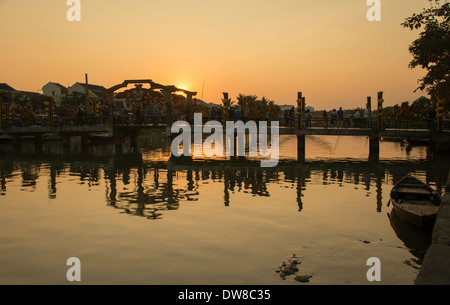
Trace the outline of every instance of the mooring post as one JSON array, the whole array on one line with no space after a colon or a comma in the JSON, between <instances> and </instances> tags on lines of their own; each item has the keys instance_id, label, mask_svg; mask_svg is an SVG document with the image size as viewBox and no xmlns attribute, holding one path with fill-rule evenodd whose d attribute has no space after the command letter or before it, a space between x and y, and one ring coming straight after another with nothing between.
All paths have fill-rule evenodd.
<instances>
[{"instance_id":1,"label":"mooring post","mask_svg":"<svg viewBox=\"0 0 450 305\"><path fill-rule=\"evenodd\" d=\"M369 136L369 159L373 161L377 161L379 160L380 148L380 140L379 136Z\"/></svg>"},{"instance_id":2,"label":"mooring post","mask_svg":"<svg viewBox=\"0 0 450 305\"><path fill-rule=\"evenodd\" d=\"M297 107L297 129L300 130L302 129L302 120L304 108L304 99L302 96L302 92L298 92Z\"/></svg>"},{"instance_id":3,"label":"mooring post","mask_svg":"<svg viewBox=\"0 0 450 305\"><path fill-rule=\"evenodd\" d=\"M371 96L367 97L367 101L366 105L367 111L367 118L365 114L364 117L366 121L367 125L367 128L372 128L371 122L372 114L372 107Z\"/></svg>"},{"instance_id":4,"label":"mooring post","mask_svg":"<svg viewBox=\"0 0 450 305\"><path fill-rule=\"evenodd\" d=\"M223 125L226 126L226 122L228 121L228 115L229 109L231 102L231 101L227 92L223 92L223 97L222 101L223 105Z\"/></svg>"},{"instance_id":5,"label":"mooring post","mask_svg":"<svg viewBox=\"0 0 450 305\"><path fill-rule=\"evenodd\" d=\"M428 143L426 151L427 155L427 160L434 160L436 156L437 148L437 142L432 139L430 139Z\"/></svg>"},{"instance_id":6,"label":"mooring post","mask_svg":"<svg viewBox=\"0 0 450 305\"><path fill-rule=\"evenodd\" d=\"M82 136L81 134L81 147L82 151L84 151L88 149L89 145L89 136L87 134L83 134Z\"/></svg>"},{"instance_id":7,"label":"mooring post","mask_svg":"<svg viewBox=\"0 0 450 305\"><path fill-rule=\"evenodd\" d=\"M306 139L305 134L297 134L297 158L299 162L304 163L305 161L305 154L306 150L305 143L306 142L305 139Z\"/></svg>"},{"instance_id":8,"label":"mooring post","mask_svg":"<svg viewBox=\"0 0 450 305\"><path fill-rule=\"evenodd\" d=\"M306 98L302 97L302 92L298 92L297 105L297 124L296 128L297 140L297 158L298 162L304 163L305 161L305 126L303 126L302 121L303 113L305 109L306 104L305 99Z\"/></svg>"},{"instance_id":9,"label":"mooring post","mask_svg":"<svg viewBox=\"0 0 450 305\"><path fill-rule=\"evenodd\" d=\"M383 131L383 105L384 101L383 96L383 92L378 92L378 99L377 118L377 129L379 132Z\"/></svg>"},{"instance_id":10,"label":"mooring post","mask_svg":"<svg viewBox=\"0 0 450 305\"><path fill-rule=\"evenodd\" d=\"M134 130L136 131L132 131L130 137L130 142L131 150L133 153L137 151L138 147L138 131Z\"/></svg>"}]
</instances>

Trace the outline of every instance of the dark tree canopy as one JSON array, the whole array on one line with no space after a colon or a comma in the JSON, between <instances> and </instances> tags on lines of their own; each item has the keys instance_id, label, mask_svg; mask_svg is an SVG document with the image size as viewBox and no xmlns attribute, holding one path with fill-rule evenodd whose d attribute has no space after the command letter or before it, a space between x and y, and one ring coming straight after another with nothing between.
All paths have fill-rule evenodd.
<instances>
[{"instance_id":1,"label":"dark tree canopy","mask_svg":"<svg viewBox=\"0 0 450 305\"><path fill-rule=\"evenodd\" d=\"M449 103L450 101L450 35L450 4L447 0L442 6L439 0L430 0L430 8L424 9L422 13L413 15L405 20L401 25L412 30L422 29L420 37L411 44L408 51L413 55L413 59L408 66L412 69L420 66L428 72L423 78L419 80L419 87L415 90L425 90L432 96L439 97Z\"/></svg>"}]
</instances>

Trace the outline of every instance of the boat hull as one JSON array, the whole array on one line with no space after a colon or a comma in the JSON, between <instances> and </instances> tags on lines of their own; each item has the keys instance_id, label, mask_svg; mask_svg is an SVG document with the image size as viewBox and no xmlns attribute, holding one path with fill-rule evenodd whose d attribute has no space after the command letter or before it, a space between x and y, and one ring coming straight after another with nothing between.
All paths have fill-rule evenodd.
<instances>
[{"instance_id":1,"label":"boat hull","mask_svg":"<svg viewBox=\"0 0 450 305\"><path fill-rule=\"evenodd\" d=\"M440 202L440 197L436 191L426 184L419 180L409 175L408 175L395 184L391 192L391 202L397 215L402 219L416 226L424 228L429 227L434 225L439 208Z\"/></svg>"},{"instance_id":2,"label":"boat hull","mask_svg":"<svg viewBox=\"0 0 450 305\"><path fill-rule=\"evenodd\" d=\"M393 206L395 211L399 218L400 218L414 225L419 227L428 228L433 226L435 222L437 214L437 210L436 209L436 214L426 215L419 215L411 212L405 209L399 204L395 202L393 202Z\"/></svg>"}]
</instances>

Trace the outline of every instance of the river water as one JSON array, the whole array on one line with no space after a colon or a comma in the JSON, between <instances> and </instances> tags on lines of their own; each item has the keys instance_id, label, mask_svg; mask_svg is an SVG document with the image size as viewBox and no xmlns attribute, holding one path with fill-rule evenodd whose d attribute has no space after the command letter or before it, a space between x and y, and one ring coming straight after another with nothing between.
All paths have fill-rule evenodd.
<instances>
[{"instance_id":1,"label":"river water","mask_svg":"<svg viewBox=\"0 0 450 305\"><path fill-rule=\"evenodd\" d=\"M233 162L198 158L186 163L170 161L170 141L162 135L146 135L139 139L140 150L132 152L125 145L122 151L108 144L88 147L88 151L65 148L57 144L45 144L38 148L32 143L23 143L21 147L1 146L0 163L1 174L0 217L0 284L69 284L66 277L68 257L77 257L81 260L81 284L192 284L308 285L294 280L294 275L280 276L279 266L295 254L300 262L298 274L312 275L309 284L369 285L366 274L370 267L366 265L368 258L377 257L381 262L381 284L413 284L430 240L430 233L418 231L399 220L388 205L389 193L394 183L408 173L412 173L442 193L449 171L449 158L444 156L427 161L426 146L409 147L402 142L381 142L379 163L368 161L369 144L367 137L306 137L306 164L296 164L296 136L280 136L280 164L274 168L259 168L259 162Z\"/></svg>"}]
</instances>

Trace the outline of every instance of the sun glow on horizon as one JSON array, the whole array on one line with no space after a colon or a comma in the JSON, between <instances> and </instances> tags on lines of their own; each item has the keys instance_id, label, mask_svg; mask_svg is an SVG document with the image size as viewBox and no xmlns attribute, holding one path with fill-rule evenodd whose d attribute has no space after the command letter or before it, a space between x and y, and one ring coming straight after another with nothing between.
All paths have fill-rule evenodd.
<instances>
[{"instance_id":1,"label":"sun glow on horizon","mask_svg":"<svg viewBox=\"0 0 450 305\"><path fill-rule=\"evenodd\" d=\"M196 97L208 102L220 103L223 92L228 92L234 100L239 93L268 97L280 105L295 105L297 92L301 90L315 109L364 106L367 96L386 91L386 106L408 100L413 101L425 93L415 91L418 79L424 76L423 71L409 69L408 65L412 58L407 48L418 36L418 32L405 30L400 25L404 19L428 6L428 0L408 0L386 1L382 8L382 22L371 23L365 19L368 7L365 2L345 1L318 1L281 0L282 4L267 0L244 1L232 0L225 2L199 0L193 5L181 0L154 2L131 0L126 2L99 0L82 5L81 22L73 23L66 21L66 5L54 6L54 0L30 1L1 1L0 19L2 59L0 63L0 83L7 83L17 90L31 91L40 88L50 81L71 85L89 73L91 83L110 87L127 79L141 79L138 75L148 75L154 82L198 93ZM111 16L120 16L120 23L116 18Z\"/></svg>"}]
</instances>

